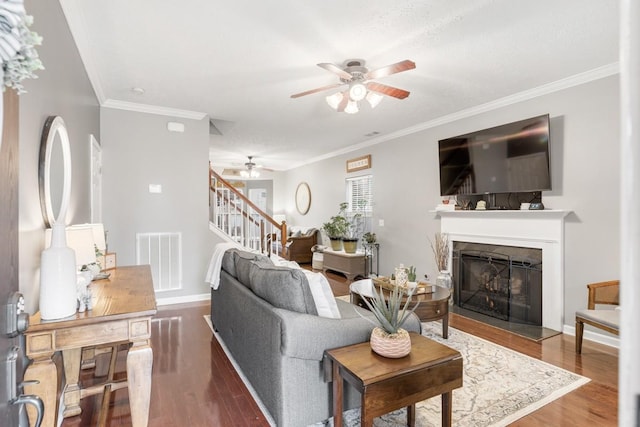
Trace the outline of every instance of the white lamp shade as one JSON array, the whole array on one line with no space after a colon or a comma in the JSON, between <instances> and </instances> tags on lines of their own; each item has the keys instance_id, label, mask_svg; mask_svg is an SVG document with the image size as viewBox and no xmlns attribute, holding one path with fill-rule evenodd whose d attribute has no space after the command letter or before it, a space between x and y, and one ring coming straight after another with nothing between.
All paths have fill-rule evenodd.
<instances>
[{"instance_id":1,"label":"white lamp shade","mask_svg":"<svg viewBox=\"0 0 640 427\"><path fill-rule=\"evenodd\" d=\"M374 108L380 103L383 98L383 95L373 92L369 92L366 97L366 99L369 103L372 108Z\"/></svg>"},{"instance_id":2,"label":"white lamp shade","mask_svg":"<svg viewBox=\"0 0 640 427\"><path fill-rule=\"evenodd\" d=\"M336 94L330 95L325 98L328 105L334 109L337 110L343 98L343 94L341 92L337 92Z\"/></svg>"},{"instance_id":3,"label":"white lamp shade","mask_svg":"<svg viewBox=\"0 0 640 427\"><path fill-rule=\"evenodd\" d=\"M66 231L67 243L70 248L74 250L76 258L76 265L79 269L84 265L92 264L96 262L94 236L92 228L90 226L82 227L75 227L68 227Z\"/></svg>"},{"instance_id":4,"label":"white lamp shade","mask_svg":"<svg viewBox=\"0 0 640 427\"><path fill-rule=\"evenodd\" d=\"M359 110L357 102L353 101L349 101L345 109L344 108L344 112L350 114L354 114L358 112Z\"/></svg>"}]
</instances>

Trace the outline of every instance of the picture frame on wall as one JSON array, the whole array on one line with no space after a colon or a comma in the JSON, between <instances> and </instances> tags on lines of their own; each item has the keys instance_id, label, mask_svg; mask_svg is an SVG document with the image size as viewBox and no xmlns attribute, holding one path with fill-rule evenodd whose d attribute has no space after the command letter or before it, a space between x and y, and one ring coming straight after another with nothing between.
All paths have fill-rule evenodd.
<instances>
[{"instance_id":1,"label":"picture frame on wall","mask_svg":"<svg viewBox=\"0 0 640 427\"><path fill-rule=\"evenodd\" d=\"M346 161L346 169L347 173L354 172L366 169L371 168L371 156L370 154L351 159Z\"/></svg>"}]
</instances>

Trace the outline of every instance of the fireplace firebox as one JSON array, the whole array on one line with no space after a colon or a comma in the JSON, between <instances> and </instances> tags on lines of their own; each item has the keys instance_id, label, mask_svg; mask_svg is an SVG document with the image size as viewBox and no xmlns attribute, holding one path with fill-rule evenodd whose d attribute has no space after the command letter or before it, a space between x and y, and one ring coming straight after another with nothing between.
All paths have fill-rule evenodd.
<instances>
[{"instance_id":1,"label":"fireplace firebox","mask_svg":"<svg viewBox=\"0 0 640 427\"><path fill-rule=\"evenodd\" d=\"M454 302L458 307L476 312L502 320L517 323L542 326L542 249L502 246L463 242L453 242L453 260Z\"/></svg>"}]
</instances>

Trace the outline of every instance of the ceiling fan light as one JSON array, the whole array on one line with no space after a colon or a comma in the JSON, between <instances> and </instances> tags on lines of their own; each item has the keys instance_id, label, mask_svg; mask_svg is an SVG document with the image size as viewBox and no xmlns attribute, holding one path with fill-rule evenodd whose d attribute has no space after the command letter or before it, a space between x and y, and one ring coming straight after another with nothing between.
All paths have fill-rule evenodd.
<instances>
[{"instance_id":1,"label":"ceiling fan light","mask_svg":"<svg viewBox=\"0 0 640 427\"><path fill-rule=\"evenodd\" d=\"M353 101L349 101L347 105L344 110L344 112L350 114L354 114L358 112L359 111L358 104L357 102Z\"/></svg>"},{"instance_id":2,"label":"ceiling fan light","mask_svg":"<svg viewBox=\"0 0 640 427\"><path fill-rule=\"evenodd\" d=\"M343 96L342 92L337 92L336 94L330 95L326 97L326 101L329 106L334 109L337 110L343 98Z\"/></svg>"},{"instance_id":3,"label":"ceiling fan light","mask_svg":"<svg viewBox=\"0 0 640 427\"><path fill-rule=\"evenodd\" d=\"M258 178L260 175L259 171L255 170L256 169L251 169L250 173L249 171L249 176L252 178Z\"/></svg>"},{"instance_id":4,"label":"ceiling fan light","mask_svg":"<svg viewBox=\"0 0 640 427\"><path fill-rule=\"evenodd\" d=\"M383 95L373 92L369 92L366 97L366 99L372 108L374 108L382 101L383 97Z\"/></svg>"},{"instance_id":5,"label":"ceiling fan light","mask_svg":"<svg viewBox=\"0 0 640 427\"><path fill-rule=\"evenodd\" d=\"M365 85L361 83L355 83L350 86L349 92L349 96L352 101L360 101L364 99L367 94L367 89Z\"/></svg>"},{"instance_id":6,"label":"ceiling fan light","mask_svg":"<svg viewBox=\"0 0 640 427\"><path fill-rule=\"evenodd\" d=\"M240 173L241 176L247 178L245 177L249 177L249 171L245 170L241 170Z\"/></svg>"}]
</instances>

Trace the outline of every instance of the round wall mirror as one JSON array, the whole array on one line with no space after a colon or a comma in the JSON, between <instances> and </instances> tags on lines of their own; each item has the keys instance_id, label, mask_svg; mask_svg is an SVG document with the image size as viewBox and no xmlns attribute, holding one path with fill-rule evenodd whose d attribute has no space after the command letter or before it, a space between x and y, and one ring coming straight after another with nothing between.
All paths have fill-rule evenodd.
<instances>
[{"instance_id":1,"label":"round wall mirror","mask_svg":"<svg viewBox=\"0 0 640 427\"><path fill-rule=\"evenodd\" d=\"M311 194L309 186L306 182L301 182L298 186L296 190L295 198L296 208L298 212L302 215L306 215L309 210L311 202Z\"/></svg>"},{"instance_id":2,"label":"round wall mirror","mask_svg":"<svg viewBox=\"0 0 640 427\"><path fill-rule=\"evenodd\" d=\"M50 228L56 221L64 223L70 199L71 179L71 166L70 143L64 120L59 116L51 116L46 120L42 133L39 160L39 187L41 208L45 225Z\"/></svg>"}]
</instances>

